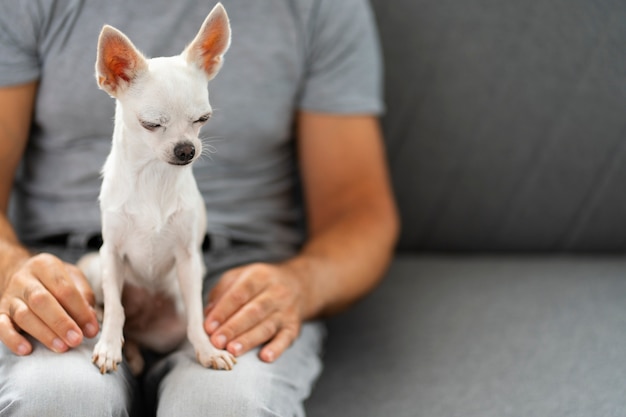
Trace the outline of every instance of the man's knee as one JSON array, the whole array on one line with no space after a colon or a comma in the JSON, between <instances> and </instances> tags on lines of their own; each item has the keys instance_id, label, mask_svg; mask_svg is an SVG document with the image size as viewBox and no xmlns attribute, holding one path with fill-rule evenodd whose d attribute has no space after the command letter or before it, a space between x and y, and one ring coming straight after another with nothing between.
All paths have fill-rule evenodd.
<instances>
[{"instance_id":1,"label":"man's knee","mask_svg":"<svg viewBox=\"0 0 626 417\"><path fill-rule=\"evenodd\" d=\"M160 372L155 372L154 379L160 381L158 400L158 417L193 416L284 417L304 416L303 401L308 397L314 382L321 370L321 361L318 355L325 330L320 323L310 323L303 326L300 337L279 360L271 364L264 363L258 359L258 349L249 352L237 359L238 363L233 371L217 371L203 368L196 363L191 345L168 358Z\"/></svg>"},{"instance_id":2,"label":"man's knee","mask_svg":"<svg viewBox=\"0 0 626 417\"><path fill-rule=\"evenodd\" d=\"M9 376L4 375L0 376L0 417L9 416L36 416L40 417L53 416L91 416L128 416L130 390L121 376L102 375L88 363L89 367L63 367L43 369L32 366L22 366ZM29 357L21 360L28 361Z\"/></svg>"},{"instance_id":3,"label":"man's knee","mask_svg":"<svg viewBox=\"0 0 626 417\"><path fill-rule=\"evenodd\" d=\"M276 392L270 393L262 387L243 384L226 390L208 391L203 393L186 391L184 386L178 386L175 391L169 392L170 395L162 396L159 405L158 417L191 416L223 416L246 417L288 417L303 415L300 404L294 404L292 398L278 398Z\"/></svg>"}]
</instances>

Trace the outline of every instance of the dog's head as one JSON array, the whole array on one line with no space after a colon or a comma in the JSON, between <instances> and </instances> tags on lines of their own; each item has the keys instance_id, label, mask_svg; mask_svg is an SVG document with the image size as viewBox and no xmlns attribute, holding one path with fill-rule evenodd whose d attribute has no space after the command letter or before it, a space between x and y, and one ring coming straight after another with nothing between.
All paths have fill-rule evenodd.
<instances>
[{"instance_id":1,"label":"dog's head","mask_svg":"<svg viewBox=\"0 0 626 417\"><path fill-rule=\"evenodd\" d=\"M123 127L137 146L148 146L158 158L172 165L186 165L197 159L203 148L198 136L200 128L210 117L212 112L207 91L207 82L215 76L221 67L224 55L230 44L230 27L228 17L222 5L218 3L208 15L196 37L179 56L148 59L142 55L122 32L110 26L104 26L99 38L96 66L96 76L99 87L118 100L118 106L121 106Z\"/></svg>"}]
</instances>

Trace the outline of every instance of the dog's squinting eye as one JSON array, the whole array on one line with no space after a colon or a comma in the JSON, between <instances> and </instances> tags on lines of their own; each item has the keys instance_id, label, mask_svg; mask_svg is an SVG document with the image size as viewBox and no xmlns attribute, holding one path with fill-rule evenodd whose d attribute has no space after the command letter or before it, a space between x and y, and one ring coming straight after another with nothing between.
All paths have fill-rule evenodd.
<instances>
[{"instance_id":1,"label":"dog's squinting eye","mask_svg":"<svg viewBox=\"0 0 626 417\"><path fill-rule=\"evenodd\" d=\"M161 125L157 123L154 123L145 121L141 121L141 125L146 129L150 131L154 131L159 128L161 127Z\"/></svg>"},{"instance_id":2,"label":"dog's squinting eye","mask_svg":"<svg viewBox=\"0 0 626 417\"><path fill-rule=\"evenodd\" d=\"M212 114L205 114L198 119L193 122L196 123L204 123L210 119L211 115Z\"/></svg>"}]
</instances>

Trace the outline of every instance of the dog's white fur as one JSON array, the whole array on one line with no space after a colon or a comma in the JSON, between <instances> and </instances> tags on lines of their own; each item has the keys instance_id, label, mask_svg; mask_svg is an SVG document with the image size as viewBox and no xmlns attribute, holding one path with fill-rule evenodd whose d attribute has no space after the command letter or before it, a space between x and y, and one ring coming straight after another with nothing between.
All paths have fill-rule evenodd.
<instances>
[{"instance_id":1,"label":"dog's white fur","mask_svg":"<svg viewBox=\"0 0 626 417\"><path fill-rule=\"evenodd\" d=\"M101 284L104 307L104 313L101 336L93 351L93 361L102 373L115 370L122 359L123 329L125 318L121 297L124 282L173 297L180 309L186 311L186 334L195 350L198 361L204 366L231 370L236 360L228 352L214 348L203 327L202 282L204 271L201 248L206 229L205 206L190 167L201 153L202 145L198 137L199 131L211 112L206 83L214 77L221 67L223 56L230 44L230 27L227 14L219 2L207 17L197 36L180 56L146 59L124 34L109 26L103 28L99 38L96 75L99 86L117 100L112 148L103 169L103 182L100 196L103 244L98 255L85 258L79 264L98 293ZM163 329L151 329L140 335L133 335L133 339L158 351L169 351L182 341L180 327L184 320L174 321L168 331L159 333Z\"/></svg>"}]
</instances>

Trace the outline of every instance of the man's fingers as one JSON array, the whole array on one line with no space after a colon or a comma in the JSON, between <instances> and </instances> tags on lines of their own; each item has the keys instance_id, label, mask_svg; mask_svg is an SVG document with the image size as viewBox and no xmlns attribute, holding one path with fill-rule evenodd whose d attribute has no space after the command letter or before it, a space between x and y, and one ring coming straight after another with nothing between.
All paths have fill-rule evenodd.
<instances>
[{"instance_id":1,"label":"man's fingers","mask_svg":"<svg viewBox=\"0 0 626 417\"><path fill-rule=\"evenodd\" d=\"M10 350L14 353L21 356L27 355L32 352L32 346L24 336L17 331L12 321L6 313L0 313L0 341Z\"/></svg>"},{"instance_id":2,"label":"man's fingers","mask_svg":"<svg viewBox=\"0 0 626 417\"><path fill-rule=\"evenodd\" d=\"M98 331L98 324L95 313L76 285L75 280L79 282L85 279L78 270L68 266L59 259L51 255L39 255L37 262L33 263L31 273L37 276L45 288L30 287L30 291L25 291L25 300L30 307L64 342L73 347L77 346L82 342L83 330L88 337L94 337ZM81 276L71 276L78 274Z\"/></svg>"},{"instance_id":3,"label":"man's fingers","mask_svg":"<svg viewBox=\"0 0 626 417\"><path fill-rule=\"evenodd\" d=\"M68 350L68 346L58 335L54 333L48 325L39 317L23 302L15 301L11 309L10 315L13 323L26 333L30 334L51 350L58 353L62 353Z\"/></svg>"},{"instance_id":4,"label":"man's fingers","mask_svg":"<svg viewBox=\"0 0 626 417\"><path fill-rule=\"evenodd\" d=\"M73 267L69 266L53 255L43 253L30 258L11 277L10 283L5 290L0 304L0 335L2 342L14 352L22 355L30 353L32 346L20 331L29 334L55 352L63 352L80 344L84 335L91 337L97 335L98 325L95 313L86 298L93 297L90 290L78 290L85 280L81 273Z\"/></svg>"},{"instance_id":5,"label":"man's fingers","mask_svg":"<svg viewBox=\"0 0 626 417\"><path fill-rule=\"evenodd\" d=\"M274 316L275 317L269 317L265 320L256 323L256 325L245 332L237 336L223 348L227 349L232 355L239 356L251 349L271 340L276 336L280 329L280 322L278 317Z\"/></svg>"},{"instance_id":6,"label":"man's fingers","mask_svg":"<svg viewBox=\"0 0 626 417\"><path fill-rule=\"evenodd\" d=\"M269 363L273 362L287 350L298 336L299 330L291 327L286 327L280 330L273 339L265 346L260 350L259 356L262 360Z\"/></svg>"},{"instance_id":7,"label":"man's fingers","mask_svg":"<svg viewBox=\"0 0 626 417\"><path fill-rule=\"evenodd\" d=\"M253 337L257 345L265 342L275 335L277 329L275 325L272 331L270 316L276 309L276 300L274 300L266 293L262 293L244 305L238 310L221 326L215 331L211 338L215 346L222 349L226 346L227 342L238 338L245 333L250 333L261 336Z\"/></svg>"},{"instance_id":8,"label":"man's fingers","mask_svg":"<svg viewBox=\"0 0 626 417\"><path fill-rule=\"evenodd\" d=\"M208 305L214 305L223 295L234 283L245 268L243 267L239 267L230 270L224 273L216 284L209 293L208 298Z\"/></svg>"},{"instance_id":9,"label":"man's fingers","mask_svg":"<svg viewBox=\"0 0 626 417\"><path fill-rule=\"evenodd\" d=\"M67 345L73 347L78 346L82 341L84 329L86 335L93 336L97 333L97 321L93 310L76 286L70 274L77 272L67 268L65 263L55 256L48 254L40 254L30 260L28 270L21 273L31 275L31 283L24 287L22 297L28 307L36 315ZM30 334L39 340L42 336L36 333Z\"/></svg>"},{"instance_id":10,"label":"man's fingers","mask_svg":"<svg viewBox=\"0 0 626 417\"><path fill-rule=\"evenodd\" d=\"M257 267L251 266L245 269L242 269L240 274L235 278L233 283L226 275L228 289L215 301L205 321L205 330L210 334L212 333L232 316L236 312L261 292L265 284L260 280L254 279L254 276L258 274L263 266Z\"/></svg>"},{"instance_id":11,"label":"man's fingers","mask_svg":"<svg viewBox=\"0 0 626 417\"><path fill-rule=\"evenodd\" d=\"M62 304L68 311L81 328L84 333L87 337L95 337L98 333L99 329L99 325L97 320L97 316L93 308L95 305L95 297L92 289L82 272L75 265L64 263L66 271L71 281L75 286L81 297L72 302L67 304L62 302Z\"/></svg>"},{"instance_id":12,"label":"man's fingers","mask_svg":"<svg viewBox=\"0 0 626 417\"><path fill-rule=\"evenodd\" d=\"M46 287L33 285L25 290L24 296L25 306L18 306L18 310L11 317L19 327L48 346L46 342L49 336L49 332L56 334L63 342L72 347L78 346L82 341L82 331L51 292ZM38 317L40 322L44 324L49 331L45 331L43 327L38 325L33 325L31 318L33 314ZM61 345L57 343L57 347L61 348ZM32 326L24 326L25 323ZM52 350L59 351L60 349L54 349Z\"/></svg>"},{"instance_id":13,"label":"man's fingers","mask_svg":"<svg viewBox=\"0 0 626 417\"><path fill-rule=\"evenodd\" d=\"M209 310L205 324L205 328L210 336L212 343L218 348L226 348L231 354L238 356L262 344L267 343L260 353L261 360L271 362L275 360L288 348L299 333L300 319L298 299L299 289L293 278L288 271L282 270L274 265L258 263L242 267L233 278L232 271L223 276L233 281L226 291L217 298Z\"/></svg>"},{"instance_id":14,"label":"man's fingers","mask_svg":"<svg viewBox=\"0 0 626 417\"><path fill-rule=\"evenodd\" d=\"M95 306L95 298L94 293L89 283L84 275L80 269L76 265L65 263L66 272L80 293L86 301L90 306Z\"/></svg>"}]
</instances>

